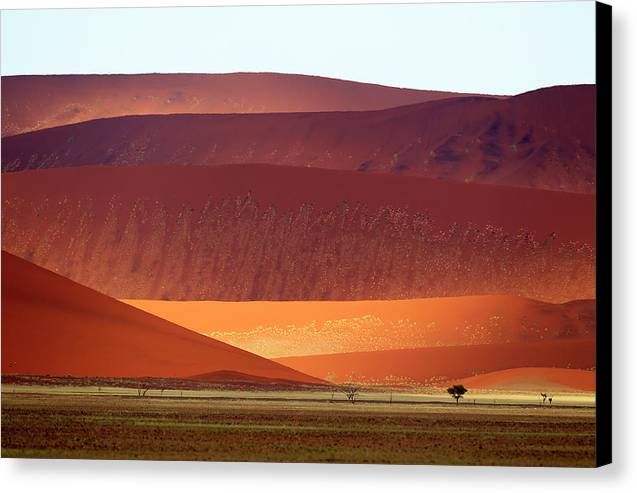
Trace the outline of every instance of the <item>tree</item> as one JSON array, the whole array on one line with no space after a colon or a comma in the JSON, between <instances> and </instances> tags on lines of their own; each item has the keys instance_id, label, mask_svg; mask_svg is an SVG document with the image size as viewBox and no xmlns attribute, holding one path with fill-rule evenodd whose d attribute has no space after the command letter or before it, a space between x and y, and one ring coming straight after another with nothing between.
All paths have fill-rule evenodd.
<instances>
[{"instance_id":1,"label":"tree","mask_svg":"<svg viewBox=\"0 0 637 493\"><path fill-rule=\"evenodd\" d=\"M145 397L147 392L151 389L148 388L144 389L143 388L139 388L137 389L138 397Z\"/></svg>"},{"instance_id":2,"label":"tree","mask_svg":"<svg viewBox=\"0 0 637 493\"><path fill-rule=\"evenodd\" d=\"M456 403L458 406L459 402L459 399L464 397L463 396L468 390L461 384L454 384L454 385L448 388L447 391L455 400L456 398Z\"/></svg>"},{"instance_id":3,"label":"tree","mask_svg":"<svg viewBox=\"0 0 637 493\"><path fill-rule=\"evenodd\" d=\"M345 394L348 400L353 404L354 404L356 396L357 396L360 390L360 385L352 383L345 383L340 386L341 392Z\"/></svg>"}]
</instances>

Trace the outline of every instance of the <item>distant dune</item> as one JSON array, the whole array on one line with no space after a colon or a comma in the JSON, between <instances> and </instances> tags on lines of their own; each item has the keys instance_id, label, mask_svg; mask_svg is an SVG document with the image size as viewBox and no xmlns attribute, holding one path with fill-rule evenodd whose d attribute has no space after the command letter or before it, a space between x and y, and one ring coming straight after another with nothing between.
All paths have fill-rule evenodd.
<instances>
[{"instance_id":1,"label":"distant dune","mask_svg":"<svg viewBox=\"0 0 637 493\"><path fill-rule=\"evenodd\" d=\"M100 118L142 114L214 113L255 113L374 110L460 95L448 92L404 89L312 76L270 73L232 73L228 74L156 74L11 76L2 78L2 136Z\"/></svg>"},{"instance_id":2,"label":"distant dune","mask_svg":"<svg viewBox=\"0 0 637 493\"><path fill-rule=\"evenodd\" d=\"M5 250L116 298L180 300L337 300L398 299L487 294L508 294L554 302L595 297L595 197L591 195L438 181L421 178L307 168L260 165L233 165L211 167L179 166L80 167L27 171L2 175L2 245Z\"/></svg>"},{"instance_id":3,"label":"distant dune","mask_svg":"<svg viewBox=\"0 0 637 493\"><path fill-rule=\"evenodd\" d=\"M212 115L208 114L128 116L92 121L3 138L3 171L11 171L39 168L88 165L184 164L206 166L225 164L263 163L420 176L450 181L471 182L588 193L595 192L595 86L582 85L547 88L504 99L484 97L459 97L376 111L352 112Z\"/></svg>"},{"instance_id":4,"label":"distant dune","mask_svg":"<svg viewBox=\"0 0 637 493\"><path fill-rule=\"evenodd\" d=\"M222 370L208 373L189 376L187 380L194 380L202 382L206 382L224 384L258 384L261 388L274 387L277 389L286 388L292 388L308 384L298 380L282 379L253 375L232 371ZM316 384L318 382L309 382ZM325 381L321 383L327 384Z\"/></svg>"},{"instance_id":5,"label":"distant dune","mask_svg":"<svg viewBox=\"0 0 637 493\"><path fill-rule=\"evenodd\" d=\"M422 384L443 383L453 379L463 379L475 375L520 367L549 367L583 369L589 369L595 366L595 339L575 340L501 344L411 349L333 354L279 358L275 360L303 372L321 378L329 377L336 382L352 380L375 383L417 383Z\"/></svg>"},{"instance_id":6,"label":"distant dune","mask_svg":"<svg viewBox=\"0 0 637 493\"><path fill-rule=\"evenodd\" d=\"M103 295L2 251L2 374L9 374L71 376L127 376L184 377L223 370L267 378L317 383L316 379L255 355L193 332Z\"/></svg>"},{"instance_id":7,"label":"distant dune","mask_svg":"<svg viewBox=\"0 0 637 493\"><path fill-rule=\"evenodd\" d=\"M591 338L595 336L595 300L584 300L563 304L550 304L512 296L470 296L408 300L352 301L348 302L314 301L279 302L221 302L209 301L187 302L152 300L125 300L129 304L182 326L268 358L286 356L384 350L436 346L449 346Z\"/></svg>"},{"instance_id":8,"label":"distant dune","mask_svg":"<svg viewBox=\"0 0 637 493\"><path fill-rule=\"evenodd\" d=\"M514 368L465 378L461 382L467 387L473 389L522 390L551 392L560 391L581 391L594 392L596 388L596 376L595 371L561 368Z\"/></svg>"}]
</instances>

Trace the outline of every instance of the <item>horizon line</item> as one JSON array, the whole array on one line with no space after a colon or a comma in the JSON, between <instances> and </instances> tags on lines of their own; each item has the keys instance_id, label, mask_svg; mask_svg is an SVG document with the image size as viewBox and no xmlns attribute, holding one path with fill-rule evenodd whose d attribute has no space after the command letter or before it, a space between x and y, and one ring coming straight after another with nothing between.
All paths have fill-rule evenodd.
<instances>
[{"instance_id":1,"label":"horizon line","mask_svg":"<svg viewBox=\"0 0 637 493\"><path fill-rule=\"evenodd\" d=\"M349 79L344 79L332 76L312 74L294 73L270 71L253 71L217 72L187 72L181 71L179 72L97 72L92 73L84 72L46 73L38 73L4 74L0 73L0 78L11 77L54 77L77 76L93 77L94 76L113 76L117 77L126 76L153 76L162 75L166 76L177 75L216 76L217 75L223 76L240 75L271 75L316 78L349 83L382 87L392 89L420 92L435 92L462 95L467 95L501 97L512 97L544 89L555 87L587 85L595 86L595 82L581 82L563 83L546 86L542 86L516 93L504 94L470 91L461 91L432 88L423 89L419 88L397 86L373 82Z\"/></svg>"}]
</instances>

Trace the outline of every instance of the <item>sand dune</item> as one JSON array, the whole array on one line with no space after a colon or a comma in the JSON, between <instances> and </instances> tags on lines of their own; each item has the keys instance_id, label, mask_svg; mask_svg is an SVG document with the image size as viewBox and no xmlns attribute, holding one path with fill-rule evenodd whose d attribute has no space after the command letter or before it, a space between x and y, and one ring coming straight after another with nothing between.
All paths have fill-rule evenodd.
<instances>
[{"instance_id":1,"label":"sand dune","mask_svg":"<svg viewBox=\"0 0 637 493\"><path fill-rule=\"evenodd\" d=\"M306 383L287 379L280 379L247 374L235 371L222 370L208 373L189 376L187 380L194 380L198 381L224 384L257 384L260 386L267 386L274 387L278 389L291 386L306 385Z\"/></svg>"},{"instance_id":2,"label":"sand dune","mask_svg":"<svg viewBox=\"0 0 637 493\"><path fill-rule=\"evenodd\" d=\"M276 166L261 164L246 164L209 167L183 166L88 166L75 168L32 170L22 173L7 173L2 176L2 196L10 200L27 199L35 203L46 196L52 201L63 199L79 199L92 202L103 207L116 195L128 204L149 200L171 209L188 202L196 210L203 209L207 204L250 196L261 211L273 206L277 211L298 209L305 205L317 210L334 210L345 203L351 208L362 203L371 213L385 206L406 209L410 212L427 213L428 219L442 229L453 223L471 223L477 226L491 225L510 234L518 233L520 229L528 230L540 241L551 233L556 233L561 241L595 242L595 197L583 194L512 188L503 186L445 182L418 177L392 176L311 168Z\"/></svg>"},{"instance_id":3,"label":"sand dune","mask_svg":"<svg viewBox=\"0 0 637 493\"><path fill-rule=\"evenodd\" d=\"M506 293L553 302L594 297L595 196L590 195L438 181L420 178L294 167L259 165L231 165L212 167L178 166L80 167L27 171L2 175L2 243L5 250L116 298L182 300L336 300L395 299Z\"/></svg>"},{"instance_id":4,"label":"sand dune","mask_svg":"<svg viewBox=\"0 0 637 493\"><path fill-rule=\"evenodd\" d=\"M6 171L63 166L131 164L165 165L170 164L209 165L258 163L412 175L451 181L484 183L579 192L595 192L594 86L561 86L536 91L505 99L466 97L441 100L377 111L353 112L211 115L207 114L130 116L96 120L4 138L2 169Z\"/></svg>"},{"instance_id":5,"label":"sand dune","mask_svg":"<svg viewBox=\"0 0 637 493\"><path fill-rule=\"evenodd\" d=\"M129 376L184 377L218 371L232 371L260 377L313 383L317 380L279 364L198 334L103 295L2 251L2 374L93 376Z\"/></svg>"},{"instance_id":6,"label":"sand dune","mask_svg":"<svg viewBox=\"0 0 637 493\"><path fill-rule=\"evenodd\" d=\"M514 368L510 369L478 375L463 379L463 383L466 387L474 389L515 390L541 391L545 392L566 391L579 391L594 392L596 387L596 376L595 371L563 368Z\"/></svg>"},{"instance_id":7,"label":"sand dune","mask_svg":"<svg viewBox=\"0 0 637 493\"><path fill-rule=\"evenodd\" d=\"M258 113L304 111L350 111L379 109L450 97L459 95L447 92L404 89L312 76L270 73L234 73L230 74L158 74L11 76L2 78L2 136L100 118L137 114L218 113Z\"/></svg>"},{"instance_id":8,"label":"sand dune","mask_svg":"<svg viewBox=\"0 0 637 493\"><path fill-rule=\"evenodd\" d=\"M124 300L129 304L182 326L268 358L301 355L385 350L419 347L467 345L591 338L595 336L595 300L584 300L563 304L550 304L512 296L469 296L408 300L331 302L327 301L267 302L222 302L210 301L188 302L152 300Z\"/></svg>"},{"instance_id":9,"label":"sand dune","mask_svg":"<svg viewBox=\"0 0 637 493\"><path fill-rule=\"evenodd\" d=\"M450 380L463 379L480 374L521 367L551 367L581 369L589 369L595 366L595 339L575 340L464 346L426 348L289 357L275 359L283 364L319 378L329 378L337 383L352 380L376 383L431 384L444 383Z\"/></svg>"}]
</instances>

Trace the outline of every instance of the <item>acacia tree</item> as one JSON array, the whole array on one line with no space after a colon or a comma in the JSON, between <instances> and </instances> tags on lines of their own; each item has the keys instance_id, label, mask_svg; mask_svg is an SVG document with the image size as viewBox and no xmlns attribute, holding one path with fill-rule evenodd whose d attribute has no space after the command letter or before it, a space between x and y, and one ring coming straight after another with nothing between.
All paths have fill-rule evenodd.
<instances>
[{"instance_id":1,"label":"acacia tree","mask_svg":"<svg viewBox=\"0 0 637 493\"><path fill-rule=\"evenodd\" d=\"M456 403L458 406L459 402L459 399L464 397L463 396L468 390L461 384L454 384L454 385L448 388L447 391L455 400L456 398Z\"/></svg>"},{"instance_id":2,"label":"acacia tree","mask_svg":"<svg viewBox=\"0 0 637 493\"><path fill-rule=\"evenodd\" d=\"M356 396L357 396L360 390L360 385L352 383L345 383L340 386L341 392L345 394L348 400L353 404L354 404Z\"/></svg>"}]
</instances>

